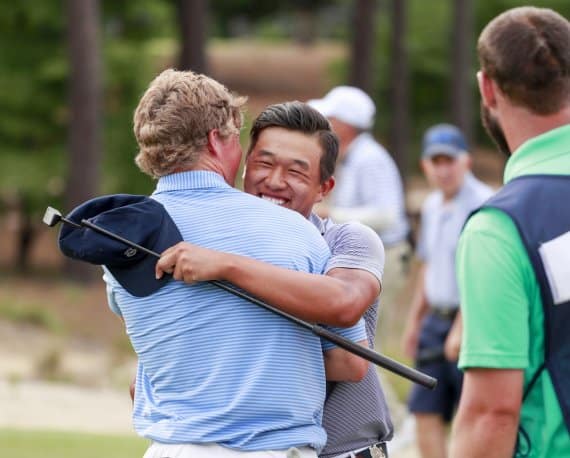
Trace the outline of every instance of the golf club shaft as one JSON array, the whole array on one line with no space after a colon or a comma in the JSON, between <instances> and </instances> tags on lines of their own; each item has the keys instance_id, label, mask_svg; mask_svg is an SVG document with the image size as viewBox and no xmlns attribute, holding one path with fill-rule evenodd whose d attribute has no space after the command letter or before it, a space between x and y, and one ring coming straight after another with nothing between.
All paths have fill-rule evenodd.
<instances>
[{"instance_id":1,"label":"golf club shaft","mask_svg":"<svg viewBox=\"0 0 570 458\"><path fill-rule=\"evenodd\" d=\"M350 352L359 356L377 365L393 372L411 381L431 389L435 388L437 380L419 371L402 364L361 345L355 343L319 325L309 323L285 312L258 299L226 283L212 279L209 283L234 295L247 300L287 319L311 331L318 336L327 340ZM119 241L129 246L140 250L159 259L160 254L133 242L83 219L81 222L82 225L104 235Z\"/></svg>"},{"instance_id":2,"label":"golf club shaft","mask_svg":"<svg viewBox=\"0 0 570 458\"><path fill-rule=\"evenodd\" d=\"M279 315L311 331L320 337L325 339L348 351L361 357L377 365L423 386L430 389L434 389L437 383L436 379L408 366L402 364L375 351L351 341L342 336L327 329L317 324L312 324L300 319L243 292L234 288L230 285L219 281L213 280L208 282L224 290L247 300Z\"/></svg>"}]
</instances>

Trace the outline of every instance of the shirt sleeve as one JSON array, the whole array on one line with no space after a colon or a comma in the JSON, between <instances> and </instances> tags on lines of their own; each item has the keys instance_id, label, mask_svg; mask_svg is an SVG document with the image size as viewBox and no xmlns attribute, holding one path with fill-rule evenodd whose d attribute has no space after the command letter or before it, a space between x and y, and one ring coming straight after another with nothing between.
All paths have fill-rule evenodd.
<instances>
[{"instance_id":1,"label":"shirt sleeve","mask_svg":"<svg viewBox=\"0 0 570 458\"><path fill-rule=\"evenodd\" d=\"M381 212L386 212L394 215L398 215L400 210L401 200L400 190L402 189L402 185L398 170L393 162L387 157L381 160L359 164L359 178L361 199L365 206L374 208ZM385 152L386 155L390 154Z\"/></svg>"},{"instance_id":2,"label":"shirt sleeve","mask_svg":"<svg viewBox=\"0 0 570 458\"><path fill-rule=\"evenodd\" d=\"M426 201L422 207L420 222L418 241L416 251L416 255L422 262L426 262L428 257L427 248L427 231L429 214L428 211L429 201Z\"/></svg>"},{"instance_id":3,"label":"shirt sleeve","mask_svg":"<svg viewBox=\"0 0 570 458\"><path fill-rule=\"evenodd\" d=\"M331 210L331 214L336 221L343 222L353 219L360 221L378 231L384 231L400 221L400 215L404 213L404 204L401 178L394 162L386 151L379 145L373 146L367 145L368 150L355 163L348 166L352 169L350 179L357 180L354 200L350 205L337 203ZM379 152L373 149L382 148Z\"/></svg>"},{"instance_id":4,"label":"shirt sleeve","mask_svg":"<svg viewBox=\"0 0 570 458\"><path fill-rule=\"evenodd\" d=\"M528 358L529 350L529 295L527 289L529 272L527 267L530 263L515 226L505 214L495 209L484 209L470 219L460 239L457 255L457 270L464 329L459 364L462 369L473 367L513 369L525 369L529 364Z\"/></svg>"},{"instance_id":5,"label":"shirt sleeve","mask_svg":"<svg viewBox=\"0 0 570 458\"><path fill-rule=\"evenodd\" d=\"M370 228L358 222L352 222L336 226L330 229L335 231L334 238L334 243L331 249L332 254L325 269L325 273L335 268L344 268L364 270L369 272L377 278L379 283L382 284L382 280L385 261L385 255L383 243L378 235Z\"/></svg>"},{"instance_id":6,"label":"shirt sleeve","mask_svg":"<svg viewBox=\"0 0 570 458\"><path fill-rule=\"evenodd\" d=\"M118 305L116 301L115 296L113 284L115 280L109 272L104 268L103 269L104 273L103 278L106 284L106 289L108 304L111 311L120 317L122 317L122 314Z\"/></svg>"},{"instance_id":7,"label":"shirt sleeve","mask_svg":"<svg viewBox=\"0 0 570 458\"><path fill-rule=\"evenodd\" d=\"M365 323L363 318L361 318L356 325L348 328L342 328L326 326L322 326L325 328L340 335L348 340L355 342L366 340L367 336L365 328ZM334 348L337 348L337 345L325 339L321 338L321 342L323 353Z\"/></svg>"}]
</instances>

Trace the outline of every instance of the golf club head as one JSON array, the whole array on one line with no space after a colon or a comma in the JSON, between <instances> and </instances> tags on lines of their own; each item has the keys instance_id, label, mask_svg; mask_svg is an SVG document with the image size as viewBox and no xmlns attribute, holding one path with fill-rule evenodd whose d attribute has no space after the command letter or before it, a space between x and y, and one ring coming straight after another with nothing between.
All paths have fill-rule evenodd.
<instances>
[{"instance_id":1,"label":"golf club head","mask_svg":"<svg viewBox=\"0 0 570 458\"><path fill-rule=\"evenodd\" d=\"M43 223L49 226L49 227L53 227L62 220L62 216L60 212L57 210L51 207L47 207L43 217Z\"/></svg>"}]
</instances>

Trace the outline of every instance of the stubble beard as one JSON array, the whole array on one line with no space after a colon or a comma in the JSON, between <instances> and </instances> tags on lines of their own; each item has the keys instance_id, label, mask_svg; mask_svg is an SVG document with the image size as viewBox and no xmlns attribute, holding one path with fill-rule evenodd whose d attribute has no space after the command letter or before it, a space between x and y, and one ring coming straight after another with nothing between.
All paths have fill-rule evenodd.
<instances>
[{"instance_id":1,"label":"stubble beard","mask_svg":"<svg viewBox=\"0 0 570 458\"><path fill-rule=\"evenodd\" d=\"M511 151L505 136L504 132L496 118L491 114L489 109L485 106L481 100L480 109L482 123L487 133L496 145L499 151L509 158L511 154Z\"/></svg>"}]
</instances>

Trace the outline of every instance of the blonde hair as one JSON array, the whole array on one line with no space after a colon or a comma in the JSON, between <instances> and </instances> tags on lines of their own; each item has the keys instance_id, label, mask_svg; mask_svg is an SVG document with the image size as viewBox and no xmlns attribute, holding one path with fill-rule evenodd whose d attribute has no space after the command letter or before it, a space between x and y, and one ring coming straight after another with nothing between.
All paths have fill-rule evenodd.
<instances>
[{"instance_id":1,"label":"blonde hair","mask_svg":"<svg viewBox=\"0 0 570 458\"><path fill-rule=\"evenodd\" d=\"M170 174L179 169L192 167L206 147L208 140L208 132L217 128L222 136L227 136L238 132L242 124L242 110L247 98L232 94L226 87L209 77L189 71L178 71L170 69L164 71L152 81L139 103L134 115L134 132L140 150L134 161L143 172L155 178Z\"/></svg>"}]
</instances>

